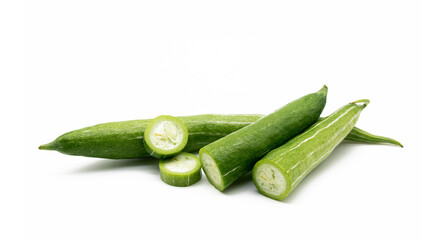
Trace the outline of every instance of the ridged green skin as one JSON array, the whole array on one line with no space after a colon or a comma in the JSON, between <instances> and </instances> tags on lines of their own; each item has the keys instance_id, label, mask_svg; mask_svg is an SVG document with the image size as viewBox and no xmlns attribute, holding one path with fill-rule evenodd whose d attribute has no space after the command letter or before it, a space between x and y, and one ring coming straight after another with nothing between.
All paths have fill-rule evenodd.
<instances>
[{"instance_id":1,"label":"ridged green skin","mask_svg":"<svg viewBox=\"0 0 444 240\"><path fill-rule=\"evenodd\" d=\"M144 132L150 120L149 118L144 120L135 120L118 122L104 123L72 131L64 134L60 136L52 142L47 144L41 145L38 149L47 150L55 150L61 153L71 155L102 158L117 159L123 159L144 158L149 156L148 152L145 150L143 140ZM184 122L188 129L188 142L183 152L193 152L212 142L246 126L259 119L263 115L252 115L240 114L228 115L207 114L191 116L178 117Z\"/></svg>"},{"instance_id":2,"label":"ridged green skin","mask_svg":"<svg viewBox=\"0 0 444 240\"><path fill-rule=\"evenodd\" d=\"M144 146L146 151L152 156L159 159L164 159L172 157L178 154L183 150L187 143L188 139L188 131L186 125L179 118L167 115L161 115L151 120L148 124L145 130L144 135ZM151 141L150 135L152 134L152 129L155 125L164 121L168 121L176 124L181 130L183 134L182 141L178 144L172 149L163 149L158 147L154 145Z\"/></svg>"},{"instance_id":3,"label":"ridged green skin","mask_svg":"<svg viewBox=\"0 0 444 240\"><path fill-rule=\"evenodd\" d=\"M96 125L65 133L49 144L41 145L38 149L47 150L55 150L65 154L90 157L117 159L122 159L143 158L149 156L144 147L143 140L144 131L150 119L144 120L136 120L106 123ZM243 114L235 115L222 115L208 114L195 116L179 117L184 121L189 131L189 137L187 145L183 151L188 152L197 151L202 147L244 127L256 121L265 115L247 115ZM382 143L398 145L402 147L402 144L393 139L381 136L377 136L355 127L346 138L348 140L369 143Z\"/></svg>"},{"instance_id":4,"label":"ridged green skin","mask_svg":"<svg viewBox=\"0 0 444 240\"><path fill-rule=\"evenodd\" d=\"M165 167L165 162L172 159L162 160L159 161L160 176L162 181L170 185L180 187L184 187L192 185L197 182L201 179L201 165L200 161L194 154L186 153L181 153L175 157L179 157L182 155L195 159L197 165L193 169L187 172L173 172L169 170Z\"/></svg>"},{"instance_id":5,"label":"ridged green skin","mask_svg":"<svg viewBox=\"0 0 444 240\"><path fill-rule=\"evenodd\" d=\"M366 143L374 143L372 144L383 143L397 145L401 147L404 147L401 143L394 139L382 136L375 135L367 132L359 128L355 127L354 127L351 132L347 135L345 139L348 140Z\"/></svg>"},{"instance_id":6,"label":"ridged green skin","mask_svg":"<svg viewBox=\"0 0 444 240\"><path fill-rule=\"evenodd\" d=\"M280 147L273 150L264 156L261 160L257 162L253 169L253 180L259 192L266 196L278 200L284 200L296 186L317 166L326 158L327 158L339 143L350 133L357 121L361 112L369 102L368 100L360 100L344 106L334 113L313 125L303 133L295 137ZM268 164L273 166L278 169L280 173L284 176L286 183L286 190L281 194L276 196L263 191L262 187L257 180L259 176L257 176L259 167L264 164ZM355 104L359 102L365 102L362 104Z\"/></svg>"},{"instance_id":7,"label":"ridged green skin","mask_svg":"<svg viewBox=\"0 0 444 240\"><path fill-rule=\"evenodd\" d=\"M283 144L291 138L302 132L317 121L325 106L327 94L327 88L325 85L322 89L315 93L307 95L289 103L276 111L237 131L202 148L199 153L202 162L204 154L208 155L213 159L218 170L221 181L219 183L214 181L208 173L213 170L203 161L202 166L207 177L211 184L217 189L222 191L243 175L252 170L253 167L257 160L269 151Z\"/></svg>"}]
</instances>

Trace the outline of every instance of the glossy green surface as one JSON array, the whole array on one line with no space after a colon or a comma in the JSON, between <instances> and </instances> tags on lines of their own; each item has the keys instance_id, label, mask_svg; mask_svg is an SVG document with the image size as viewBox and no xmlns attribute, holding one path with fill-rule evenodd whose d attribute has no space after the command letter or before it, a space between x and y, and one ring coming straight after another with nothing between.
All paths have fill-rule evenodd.
<instances>
[{"instance_id":1,"label":"glossy green surface","mask_svg":"<svg viewBox=\"0 0 444 240\"><path fill-rule=\"evenodd\" d=\"M45 150L54 150L64 154L91 157L115 159L120 159L143 158L149 156L144 147L143 138L144 132L150 119L144 120L135 120L118 122L104 123L72 131L62 135L52 142L47 144L41 145L38 149ZM246 115L242 114L234 115L227 115L207 114L205 115L200 115L181 117L188 129L189 135L188 143L183 151L188 152L197 151L202 147L221 138L254 122L264 115ZM392 144L402 146L399 142L393 139L382 136L377 136L355 127L346 138L348 140L366 143L377 143Z\"/></svg>"},{"instance_id":2,"label":"glossy green surface","mask_svg":"<svg viewBox=\"0 0 444 240\"><path fill-rule=\"evenodd\" d=\"M211 184L220 191L222 191L247 172L251 171L257 160L269 151L283 144L291 138L302 132L317 121L326 103L327 92L327 88L325 85L322 89L315 93L309 94L294 101L289 103L276 111L237 131L202 148L199 153L201 161L205 154L210 156L215 163L211 165L207 165L204 160L202 166L204 171ZM219 175L214 179L207 173L213 173Z\"/></svg>"},{"instance_id":3,"label":"glossy green surface","mask_svg":"<svg viewBox=\"0 0 444 240\"><path fill-rule=\"evenodd\" d=\"M402 147L404 146L398 141L394 139L382 136L375 135L365 131L357 127L354 127L351 132L347 135L345 139L347 140L365 143L378 144L389 144L396 145Z\"/></svg>"},{"instance_id":4,"label":"glossy green surface","mask_svg":"<svg viewBox=\"0 0 444 240\"><path fill-rule=\"evenodd\" d=\"M253 179L258 190L264 195L277 200L284 200L296 186L317 166L326 158L328 157L335 148L352 130L358 119L361 112L369 102L368 100L361 100L346 105L335 112L312 126L301 134L295 137L283 145L271 151L267 154L254 166L253 173ZM268 164L275 167L283 175L287 182L285 191L278 195L273 195L263 190L261 185L257 182L257 177L259 167L264 164Z\"/></svg>"},{"instance_id":5,"label":"glossy green surface","mask_svg":"<svg viewBox=\"0 0 444 240\"><path fill-rule=\"evenodd\" d=\"M104 123L72 131L64 134L60 136L52 142L47 144L41 145L38 149L45 150L54 150L64 154L80 156L115 159L121 159L144 158L150 156L144 147L144 132L150 120L149 118L144 120L132 120L128 121ZM188 142L183 152L193 152L214 141L246 126L263 116L261 115L235 114L231 115L209 114L192 116L178 117L186 124L188 131Z\"/></svg>"}]
</instances>

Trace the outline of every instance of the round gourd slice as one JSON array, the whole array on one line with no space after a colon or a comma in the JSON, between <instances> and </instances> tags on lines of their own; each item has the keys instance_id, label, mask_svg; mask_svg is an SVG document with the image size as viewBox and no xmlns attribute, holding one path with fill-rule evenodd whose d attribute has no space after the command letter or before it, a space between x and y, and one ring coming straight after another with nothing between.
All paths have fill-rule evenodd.
<instances>
[{"instance_id":1,"label":"round gourd slice","mask_svg":"<svg viewBox=\"0 0 444 240\"><path fill-rule=\"evenodd\" d=\"M201 179L201 164L199 160L195 155L188 153L181 153L171 158L159 161L159 166L161 179L166 183L173 186L184 187L189 186L195 183Z\"/></svg>"},{"instance_id":2,"label":"round gourd slice","mask_svg":"<svg viewBox=\"0 0 444 240\"><path fill-rule=\"evenodd\" d=\"M161 115L151 120L148 124L146 129L144 133L144 142L145 148L149 154L157 158L162 159L168 158L176 155L182 151L186 145L188 140L188 132L187 128L183 122L179 119L175 117L167 115Z\"/></svg>"}]
</instances>

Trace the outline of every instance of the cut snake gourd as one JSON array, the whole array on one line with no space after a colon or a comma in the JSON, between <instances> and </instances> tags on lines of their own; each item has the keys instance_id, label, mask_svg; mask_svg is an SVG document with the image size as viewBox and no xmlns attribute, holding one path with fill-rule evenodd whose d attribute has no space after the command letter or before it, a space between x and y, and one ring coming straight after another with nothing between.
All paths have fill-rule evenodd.
<instances>
[{"instance_id":1,"label":"cut snake gourd","mask_svg":"<svg viewBox=\"0 0 444 240\"><path fill-rule=\"evenodd\" d=\"M45 150L54 150L64 154L89 157L116 159L123 159L142 158L150 156L145 149L143 141L144 132L150 119L145 120L135 120L105 123L92 126L72 131L62 135L52 142L47 144L41 145L38 149ZM181 117L177 117L184 122L188 129L188 142L183 152L192 152L198 150L204 146L246 126L248 126L265 115L248 115L244 114L232 115L228 115L207 114L205 115L200 115ZM402 146L399 142L393 139L381 136L376 136L355 127L346 138L348 140L367 143L380 143L393 144Z\"/></svg>"},{"instance_id":2,"label":"cut snake gourd","mask_svg":"<svg viewBox=\"0 0 444 240\"><path fill-rule=\"evenodd\" d=\"M169 159L159 161L160 176L163 181L168 184L174 186L182 187L189 186L195 183L201 179L201 163L199 159L195 155L188 153L181 153Z\"/></svg>"},{"instance_id":3,"label":"cut snake gourd","mask_svg":"<svg viewBox=\"0 0 444 240\"><path fill-rule=\"evenodd\" d=\"M76 130L63 134L50 143L42 145L38 149L45 150L54 150L64 154L80 156L115 159L125 159L144 158L150 156L145 149L143 139L146 128L151 119L135 120L105 123L92 126ZM200 148L250 124L264 115L244 114L223 115L219 114L207 114L200 115L177 117L184 122L188 130L188 142L183 152L191 152L199 150Z\"/></svg>"},{"instance_id":4,"label":"cut snake gourd","mask_svg":"<svg viewBox=\"0 0 444 240\"><path fill-rule=\"evenodd\" d=\"M286 105L274 112L239 130L200 149L199 155L202 163L202 167L210 183L217 189L222 191L240 177L251 170L258 159L269 151L281 145L291 138L300 133L317 121L326 103L327 88L325 85L321 90L298 99Z\"/></svg>"},{"instance_id":5,"label":"cut snake gourd","mask_svg":"<svg viewBox=\"0 0 444 240\"><path fill-rule=\"evenodd\" d=\"M369 100L358 100L343 107L327 117L312 126L301 134L295 137L283 145L271 151L255 164L252 175L255 185L261 194L276 200L284 200L298 184L317 166L326 158L330 155L337 145L350 133L357 121L361 112L368 104Z\"/></svg>"},{"instance_id":6,"label":"cut snake gourd","mask_svg":"<svg viewBox=\"0 0 444 240\"><path fill-rule=\"evenodd\" d=\"M163 159L171 157L178 154L183 150L187 143L188 139L188 132L187 128L183 122L179 119L175 117L167 115L161 115L151 120L148 124L144 133L144 138L145 148L150 155L159 159Z\"/></svg>"}]
</instances>

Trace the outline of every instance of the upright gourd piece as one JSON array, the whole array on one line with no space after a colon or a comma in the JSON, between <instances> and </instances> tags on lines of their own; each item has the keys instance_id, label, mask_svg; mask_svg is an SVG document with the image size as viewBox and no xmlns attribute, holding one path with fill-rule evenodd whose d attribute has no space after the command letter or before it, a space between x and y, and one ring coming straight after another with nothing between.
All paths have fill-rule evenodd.
<instances>
[{"instance_id":1,"label":"upright gourd piece","mask_svg":"<svg viewBox=\"0 0 444 240\"><path fill-rule=\"evenodd\" d=\"M156 158L163 159L174 156L181 152L187 144L188 138L188 132L187 128L183 122L179 119L175 117L167 115L162 115L151 120L147 126L144 135L144 139L145 147L148 153Z\"/></svg>"},{"instance_id":2,"label":"upright gourd piece","mask_svg":"<svg viewBox=\"0 0 444 240\"><path fill-rule=\"evenodd\" d=\"M160 176L163 181L168 184L174 186L182 187L189 186L195 183L201 179L201 164L199 160L195 155L188 153L181 153L169 159L159 161Z\"/></svg>"},{"instance_id":3,"label":"upright gourd piece","mask_svg":"<svg viewBox=\"0 0 444 240\"><path fill-rule=\"evenodd\" d=\"M327 89L325 85L321 90L298 99L286 105L274 112L241 129L218 140L204 147L200 150L199 154L205 174L212 185L217 189L222 191L240 177L251 170L258 159L271 150L281 145L296 135L300 133L317 121L326 103Z\"/></svg>"},{"instance_id":4,"label":"upright gourd piece","mask_svg":"<svg viewBox=\"0 0 444 240\"><path fill-rule=\"evenodd\" d=\"M366 107L369 102L368 100L358 100L343 107L322 120L318 122L303 133L295 137L280 147L271 151L255 164L252 175L255 184L260 193L273 199L280 200L285 199L296 186L318 165L326 158L327 158L339 143L350 133L357 121L362 110Z\"/></svg>"}]
</instances>

